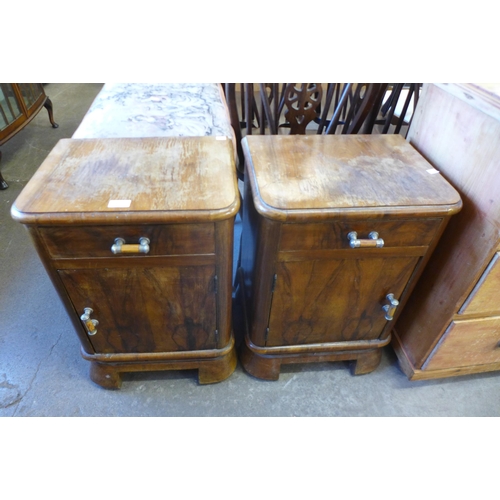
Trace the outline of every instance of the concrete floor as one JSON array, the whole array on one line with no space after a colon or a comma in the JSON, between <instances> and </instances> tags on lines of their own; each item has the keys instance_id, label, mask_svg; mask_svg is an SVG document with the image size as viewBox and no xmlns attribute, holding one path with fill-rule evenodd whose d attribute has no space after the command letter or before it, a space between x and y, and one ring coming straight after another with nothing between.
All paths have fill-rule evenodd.
<instances>
[{"instance_id":1,"label":"concrete floor","mask_svg":"<svg viewBox=\"0 0 500 500\"><path fill-rule=\"evenodd\" d=\"M10 218L10 208L24 186L59 139L71 137L102 85L98 84L47 84L45 90L53 102L55 120L61 126L52 130L45 110L41 111L31 124L0 148L3 158L0 168L10 187L0 193L0 416L311 416L500 416L500 374L492 373L429 381L409 382L398 366L396 358L390 347L385 348L381 366L372 374L353 377L346 362L283 366L279 381L271 382L256 379L244 372L240 365L229 379L216 385L198 386L196 371L172 371L125 375L121 391L108 391L92 383L88 376L88 363L80 357L78 339L59 299L23 227Z\"/></svg>"}]
</instances>

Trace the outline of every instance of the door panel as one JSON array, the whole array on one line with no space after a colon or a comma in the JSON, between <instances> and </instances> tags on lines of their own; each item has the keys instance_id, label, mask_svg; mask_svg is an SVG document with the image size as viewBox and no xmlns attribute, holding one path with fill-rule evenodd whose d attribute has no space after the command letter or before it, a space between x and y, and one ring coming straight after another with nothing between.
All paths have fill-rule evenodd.
<instances>
[{"instance_id":1,"label":"door panel","mask_svg":"<svg viewBox=\"0 0 500 500\"><path fill-rule=\"evenodd\" d=\"M382 308L386 303L385 296L391 292L398 300L418 261L418 257L404 258L380 258L324 260L289 262L277 263L277 278L271 308L267 346L377 339L386 325L385 313Z\"/></svg>"},{"instance_id":2,"label":"door panel","mask_svg":"<svg viewBox=\"0 0 500 500\"><path fill-rule=\"evenodd\" d=\"M191 267L153 267L117 268L86 270L59 270L59 274L80 316L85 307L93 308L92 318L98 320L97 333L88 337L97 353L142 353L210 349L216 347L215 331L216 327L216 306L214 288L215 266L195 266Z\"/></svg>"}]
</instances>

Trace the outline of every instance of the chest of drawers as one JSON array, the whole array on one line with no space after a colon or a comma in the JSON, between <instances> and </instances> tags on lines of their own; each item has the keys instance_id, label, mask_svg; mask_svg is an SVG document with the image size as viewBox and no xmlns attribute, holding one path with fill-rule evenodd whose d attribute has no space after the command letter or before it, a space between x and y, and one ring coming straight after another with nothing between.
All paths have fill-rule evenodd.
<instances>
[{"instance_id":1,"label":"chest of drawers","mask_svg":"<svg viewBox=\"0 0 500 500\"><path fill-rule=\"evenodd\" d=\"M117 388L121 385L121 372L174 369L197 369L200 383L218 382L228 377L237 366L231 324L231 304L233 221L240 205L230 140L214 137L157 139L76 139L60 141L30 181L13 206L12 216L27 227L39 254L71 318L81 342L83 357L91 362L91 380L104 387Z\"/></svg>"},{"instance_id":2,"label":"chest of drawers","mask_svg":"<svg viewBox=\"0 0 500 500\"><path fill-rule=\"evenodd\" d=\"M400 136L353 136L249 136L243 142L247 169L245 181L241 266L238 272L245 311L247 330L242 348L242 364L248 372L260 378L277 380L282 363L350 360L355 361L354 374L368 373L379 365L382 347L389 343L392 324L399 315L451 215L461 209L460 195Z\"/></svg>"},{"instance_id":3,"label":"chest of drawers","mask_svg":"<svg viewBox=\"0 0 500 500\"><path fill-rule=\"evenodd\" d=\"M409 142L453 184L463 199L464 209L451 220L408 304L408 314L401 317L394 329L393 344L402 369L411 380L432 379L500 370L500 121L500 84L425 84L408 135Z\"/></svg>"}]
</instances>

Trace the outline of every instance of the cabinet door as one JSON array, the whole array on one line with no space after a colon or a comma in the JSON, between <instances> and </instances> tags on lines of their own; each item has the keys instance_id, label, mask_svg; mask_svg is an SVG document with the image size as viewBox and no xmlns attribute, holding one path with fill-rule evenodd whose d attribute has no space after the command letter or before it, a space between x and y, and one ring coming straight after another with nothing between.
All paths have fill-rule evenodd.
<instances>
[{"instance_id":1,"label":"cabinet door","mask_svg":"<svg viewBox=\"0 0 500 500\"><path fill-rule=\"evenodd\" d=\"M35 108L39 105L41 99L45 97L43 86L41 84L33 83L21 83L17 85L27 111L27 115L30 116Z\"/></svg>"},{"instance_id":2,"label":"cabinet door","mask_svg":"<svg viewBox=\"0 0 500 500\"><path fill-rule=\"evenodd\" d=\"M216 302L214 284L215 267L210 266L171 267L149 267L59 270L59 274L74 305L78 315L83 314L85 308L92 308L91 318L99 321L96 334L88 337L97 353L147 353L207 349L216 348Z\"/></svg>"},{"instance_id":3,"label":"cabinet door","mask_svg":"<svg viewBox=\"0 0 500 500\"><path fill-rule=\"evenodd\" d=\"M399 299L418 261L418 257L386 258L318 260L287 262L278 263L275 287L270 311L269 328L266 345L270 346L377 339L387 323L383 306L387 303L386 296L390 293Z\"/></svg>"},{"instance_id":4,"label":"cabinet door","mask_svg":"<svg viewBox=\"0 0 500 500\"><path fill-rule=\"evenodd\" d=\"M11 84L5 83L0 83L0 132L22 115L22 111L18 103L16 94L15 94Z\"/></svg>"}]
</instances>

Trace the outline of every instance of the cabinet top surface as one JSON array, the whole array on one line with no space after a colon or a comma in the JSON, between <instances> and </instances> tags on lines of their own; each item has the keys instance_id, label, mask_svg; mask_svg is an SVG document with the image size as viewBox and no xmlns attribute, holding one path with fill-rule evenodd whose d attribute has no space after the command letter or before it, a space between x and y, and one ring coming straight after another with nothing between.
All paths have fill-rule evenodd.
<instances>
[{"instance_id":1,"label":"cabinet top surface","mask_svg":"<svg viewBox=\"0 0 500 500\"><path fill-rule=\"evenodd\" d=\"M213 220L229 218L237 213L239 201L231 141L226 138L206 137L173 137L169 138L119 139L62 139L50 153L17 199L12 210L13 217L23 223L58 223L71 222L114 223L118 221L135 222L170 222L191 220Z\"/></svg>"},{"instance_id":2,"label":"cabinet top surface","mask_svg":"<svg viewBox=\"0 0 500 500\"><path fill-rule=\"evenodd\" d=\"M283 213L307 216L310 211L322 211L325 215L348 211L368 212L379 211L405 213L427 212L454 213L460 209L461 201L458 193L401 135L363 135L297 136L249 136L243 141L249 176L257 209L271 218L283 219Z\"/></svg>"}]
</instances>

